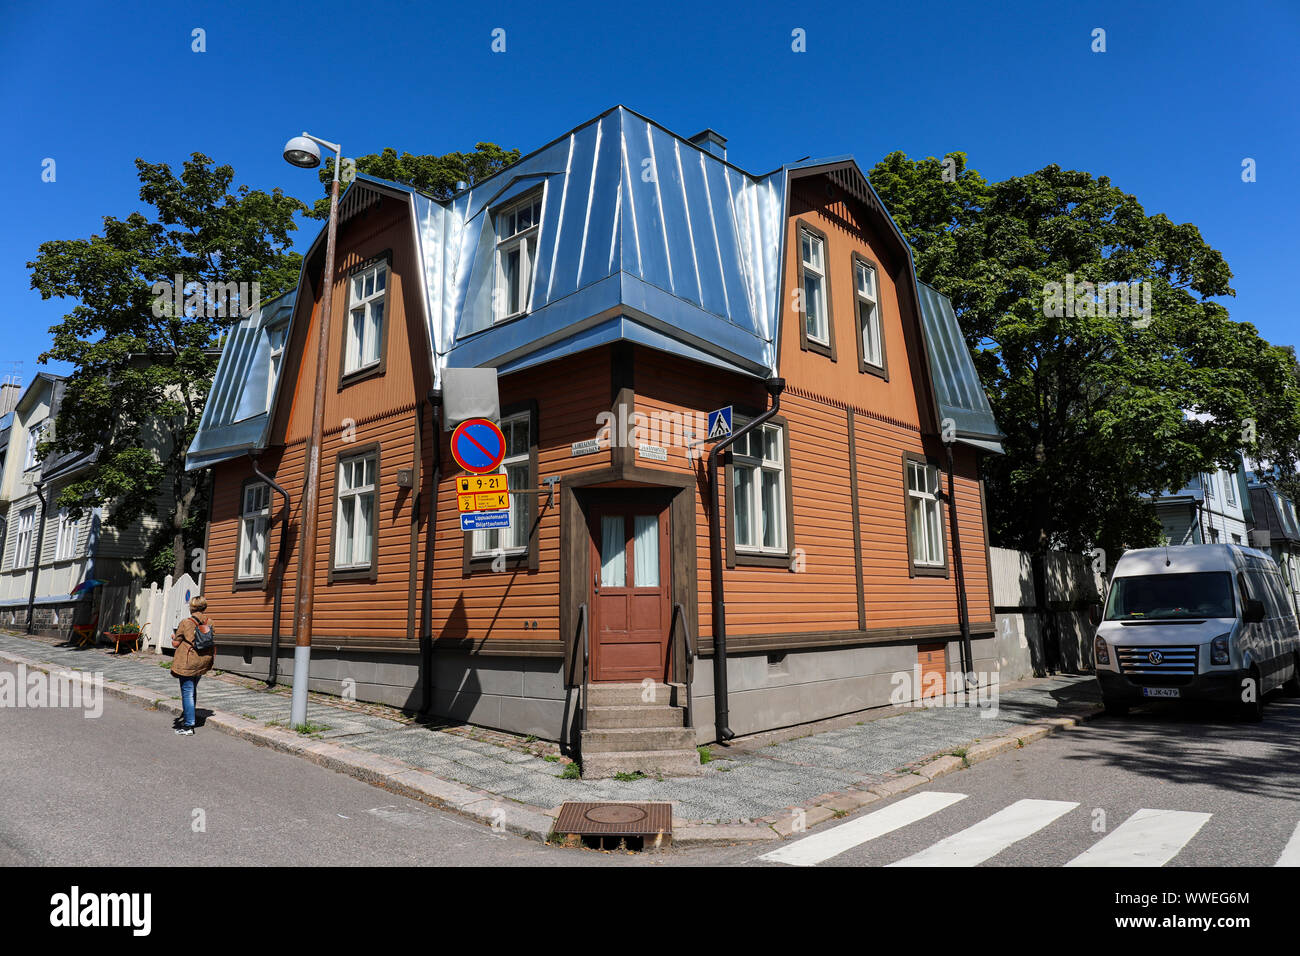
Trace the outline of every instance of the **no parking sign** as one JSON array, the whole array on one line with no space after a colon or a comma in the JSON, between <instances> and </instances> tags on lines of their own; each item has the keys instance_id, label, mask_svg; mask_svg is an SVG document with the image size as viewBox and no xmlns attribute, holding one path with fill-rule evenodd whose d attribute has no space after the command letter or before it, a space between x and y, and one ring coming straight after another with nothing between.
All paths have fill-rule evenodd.
<instances>
[{"instance_id":1,"label":"no parking sign","mask_svg":"<svg viewBox=\"0 0 1300 956\"><path fill-rule=\"evenodd\" d=\"M504 435L496 424L485 418L473 418L463 422L456 427L451 438L451 452L456 463L467 472L474 474L486 474L497 469L505 456L506 446Z\"/></svg>"}]
</instances>

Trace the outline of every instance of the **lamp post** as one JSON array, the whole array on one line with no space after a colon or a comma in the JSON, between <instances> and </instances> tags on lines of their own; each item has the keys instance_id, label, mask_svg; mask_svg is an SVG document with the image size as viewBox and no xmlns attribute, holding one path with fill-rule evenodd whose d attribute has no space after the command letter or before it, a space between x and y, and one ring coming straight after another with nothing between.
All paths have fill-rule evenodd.
<instances>
[{"instance_id":1,"label":"lamp post","mask_svg":"<svg viewBox=\"0 0 1300 956\"><path fill-rule=\"evenodd\" d=\"M320 453L323 431L325 386L332 305L332 294L340 178L341 146L312 136L304 131L302 136L292 138L285 145L283 153L286 162L302 168L316 168L322 162L318 145L334 151L335 160L331 190L314 390L311 433L307 449L306 473L303 495L303 515L295 596L294 625L295 647L291 712L291 727L300 727L306 723L315 576L315 560L319 511Z\"/></svg>"}]
</instances>

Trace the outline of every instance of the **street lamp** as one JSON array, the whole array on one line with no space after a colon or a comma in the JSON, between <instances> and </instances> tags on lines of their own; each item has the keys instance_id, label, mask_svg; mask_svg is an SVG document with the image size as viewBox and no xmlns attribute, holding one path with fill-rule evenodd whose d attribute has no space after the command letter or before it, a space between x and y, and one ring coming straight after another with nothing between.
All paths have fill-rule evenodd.
<instances>
[{"instance_id":1,"label":"street lamp","mask_svg":"<svg viewBox=\"0 0 1300 956\"><path fill-rule=\"evenodd\" d=\"M312 416L312 429L308 446L303 500L303 514L295 599L294 621L295 653L292 691L291 726L297 729L306 723L315 576L315 558L319 512L320 456L324 416L324 387L327 369L340 178L341 146L315 137L305 131L302 135L289 140L283 149L284 160L299 168L316 168L321 162L319 146L335 152L328 227Z\"/></svg>"}]
</instances>

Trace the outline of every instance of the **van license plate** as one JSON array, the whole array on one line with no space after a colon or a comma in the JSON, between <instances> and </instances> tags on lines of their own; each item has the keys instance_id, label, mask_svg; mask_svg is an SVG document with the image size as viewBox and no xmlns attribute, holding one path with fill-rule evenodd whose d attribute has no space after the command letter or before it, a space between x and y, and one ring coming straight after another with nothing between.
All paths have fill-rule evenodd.
<instances>
[{"instance_id":1,"label":"van license plate","mask_svg":"<svg viewBox=\"0 0 1300 956\"><path fill-rule=\"evenodd\" d=\"M1152 698L1180 698L1180 688L1162 688L1144 687L1142 696Z\"/></svg>"}]
</instances>

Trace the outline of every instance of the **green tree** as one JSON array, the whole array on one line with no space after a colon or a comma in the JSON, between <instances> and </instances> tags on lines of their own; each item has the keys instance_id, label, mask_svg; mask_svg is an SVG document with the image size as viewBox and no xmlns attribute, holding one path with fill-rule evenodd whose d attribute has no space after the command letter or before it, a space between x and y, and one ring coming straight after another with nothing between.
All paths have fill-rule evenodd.
<instances>
[{"instance_id":1,"label":"green tree","mask_svg":"<svg viewBox=\"0 0 1300 956\"><path fill-rule=\"evenodd\" d=\"M102 232L87 239L45 241L31 263L31 284L43 297L71 299L77 303L52 330L52 345L39 358L73 364L47 453L100 448L95 464L59 490L57 502L76 516L95 506L107 506L107 524L122 530L144 515L167 516L167 525L143 558L156 576L183 573L188 549L201 543L206 520L206 472L186 473L184 457L200 420L225 331L252 303L255 282L263 300L295 287L302 257L289 249L294 213L305 212L307 206L277 189L269 193L233 185L233 168L195 152L177 177L169 166L136 160L142 201L153 208L149 216L137 211L122 219L106 215ZM169 291L179 275L185 298L179 311ZM248 298L223 296L231 284L247 283Z\"/></svg>"},{"instance_id":2,"label":"green tree","mask_svg":"<svg viewBox=\"0 0 1300 956\"><path fill-rule=\"evenodd\" d=\"M439 200L446 200L456 193L458 181L471 185L517 162L521 156L518 149L506 150L492 143L479 142L471 153L453 152L442 155L417 155L405 152L400 155L391 146L378 154L369 154L356 158L356 171L412 187ZM316 218L327 218L329 209L328 190L333 177L334 160L331 155L322 165L318 174L327 196L316 201L312 214Z\"/></svg>"},{"instance_id":3,"label":"green tree","mask_svg":"<svg viewBox=\"0 0 1300 956\"><path fill-rule=\"evenodd\" d=\"M1175 224L1162 214L1148 215L1135 198L1102 177L1054 166L992 184L967 167L964 153L916 161L892 152L873 168L870 179L913 247L918 276L951 297L995 414L1006 436L1006 456L984 456L992 530L999 543L1024 549L1104 547L1108 553L1155 543L1159 528L1148 496L1181 487L1200 470L1232 464L1238 449L1294 467L1300 412L1294 354L1265 342L1251 325L1234 322L1216 298L1234 295L1226 262L1192 224ZM1144 283L1150 295L1150 313L1124 315L1117 284ZM1077 291L1064 302L1069 280Z\"/></svg>"}]
</instances>

